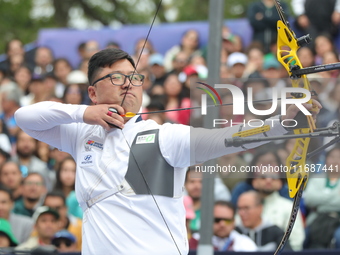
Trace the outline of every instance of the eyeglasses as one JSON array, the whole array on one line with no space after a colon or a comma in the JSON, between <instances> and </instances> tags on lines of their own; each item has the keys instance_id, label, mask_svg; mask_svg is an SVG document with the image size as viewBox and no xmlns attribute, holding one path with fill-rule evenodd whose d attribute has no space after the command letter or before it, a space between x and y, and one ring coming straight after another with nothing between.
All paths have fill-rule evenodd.
<instances>
[{"instance_id":1,"label":"eyeglasses","mask_svg":"<svg viewBox=\"0 0 340 255\"><path fill-rule=\"evenodd\" d=\"M245 211L245 212L249 212L250 210L255 208L259 206L259 204L258 204L251 206L237 207L238 212Z\"/></svg>"},{"instance_id":2,"label":"eyeglasses","mask_svg":"<svg viewBox=\"0 0 340 255\"><path fill-rule=\"evenodd\" d=\"M58 248L59 248L62 243L66 244L65 245L65 246L70 247L72 245L72 241L66 238L56 238L58 239L54 239L52 242L52 244Z\"/></svg>"},{"instance_id":3,"label":"eyeglasses","mask_svg":"<svg viewBox=\"0 0 340 255\"><path fill-rule=\"evenodd\" d=\"M23 183L24 185L31 186L35 185L36 186L42 186L45 184L42 182L35 182L31 181L27 181Z\"/></svg>"},{"instance_id":4,"label":"eyeglasses","mask_svg":"<svg viewBox=\"0 0 340 255\"><path fill-rule=\"evenodd\" d=\"M145 79L144 75L138 74L125 75L120 73L110 73L110 74L103 76L105 77L100 78L93 83L92 86L93 86L98 82L104 79L109 78L111 79L111 83L114 85L118 86L122 86L126 82L126 78L128 78L130 82L133 86L139 86L143 85L144 77Z\"/></svg>"},{"instance_id":5,"label":"eyeglasses","mask_svg":"<svg viewBox=\"0 0 340 255\"><path fill-rule=\"evenodd\" d=\"M225 224L230 224L234 222L234 219L220 218L214 218L214 222L217 223L221 222L219 221L224 221Z\"/></svg>"}]
</instances>

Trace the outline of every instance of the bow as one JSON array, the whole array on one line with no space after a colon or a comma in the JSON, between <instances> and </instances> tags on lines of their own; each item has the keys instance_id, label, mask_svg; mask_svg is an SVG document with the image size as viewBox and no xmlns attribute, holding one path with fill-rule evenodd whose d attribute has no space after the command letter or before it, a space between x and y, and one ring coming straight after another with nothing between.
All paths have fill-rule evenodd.
<instances>
[{"instance_id":1,"label":"bow","mask_svg":"<svg viewBox=\"0 0 340 255\"><path fill-rule=\"evenodd\" d=\"M315 154L315 152L311 152L314 154L307 154L310 138L308 135L314 132L316 128L313 118L310 116L306 116L308 124L307 127L299 128L294 130L295 137L297 137L292 151L286 161L286 166L288 167L287 176L287 180L290 197L294 198L293 206L288 225L284 235L274 254L275 255L280 253L283 249L292 231L298 212L303 190L307 184L309 173L308 169L306 167L306 159ZM277 39L277 57L279 61L284 67L292 80L292 87L301 87L300 83L302 82L302 87L307 90L311 91L310 85L306 75L306 73L298 74L295 72L303 69L302 65L297 55L297 52L300 47L309 43L312 39L308 35L298 38L296 36L285 16L284 12L279 0L274 0L275 5L279 15L280 19L277 23L278 38ZM339 141L338 136L332 144ZM292 95L296 98L301 97L301 95ZM309 101L310 105L312 103L310 99ZM305 137L300 137L305 134ZM331 145L328 143L327 147ZM339 135L339 133L334 135Z\"/></svg>"}]
</instances>

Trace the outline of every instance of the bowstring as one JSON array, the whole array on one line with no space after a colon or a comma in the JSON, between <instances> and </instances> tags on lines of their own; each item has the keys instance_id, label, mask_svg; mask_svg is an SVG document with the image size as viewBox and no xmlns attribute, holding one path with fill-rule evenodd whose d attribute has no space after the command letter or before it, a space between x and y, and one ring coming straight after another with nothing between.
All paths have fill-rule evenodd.
<instances>
[{"instance_id":1,"label":"bowstring","mask_svg":"<svg viewBox=\"0 0 340 255\"><path fill-rule=\"evenodd\" d=\"M130 154L133 158L146 186L149 193L151 195L154 202L169 233L173 242L176 247L178 254L182 255L182 254L174 237L166 220L164 216L154 195L153 194L144 174L143 173L131 149L131 147L127 139L126 138L124 133L122 129L121 130L121 131L128 147L130 151ZM161 6L162 2L162 0L160 0L157 7L156 11L149 29L143 45L138 57L136 64L136 68L134 70L133 74L135 74L137 70L136 70L140 60L142 54L147 42L152 29L156 18ZM125 94L121 103L121 106L123 106L124 101L126 97L127 93L125 93ZM131 80L129 80L129 83L127 89L126 87L126 92L128 91L131 85Z\"/></svg>"}]
</instances>

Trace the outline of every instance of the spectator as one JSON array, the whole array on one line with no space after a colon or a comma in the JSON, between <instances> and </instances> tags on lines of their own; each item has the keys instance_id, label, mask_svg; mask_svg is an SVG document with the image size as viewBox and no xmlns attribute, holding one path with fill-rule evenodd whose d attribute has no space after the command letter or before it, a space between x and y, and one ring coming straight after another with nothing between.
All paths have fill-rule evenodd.
<instances>
[{"instance_id":1,"label":"spectator","mask_svg":"<svg viewBox=\"0 0 340 255\"><path fill-rule=\"evenodd\" d=\"M72 157L68 157L63 160L59 164L57 169L55 190L61 190L66 198L66 204L68 209L68 213L72 215L81 219L83 215L83 212L76 198L75 189L76 164L76 163Z\"/></svg>"},{"instance_id":2,"label":"spectator","mask_svg":"<svg viewBox=\"0 0 340 255\"><path fill-rule=\"evenodd\" d=\"M197 171L194 167L188 169L186 173L185 184L185 188L188 194L193 201L193 206L195 213L195 218L191 220L190 224L190 228L193 233L199 231L201 223L201 203L202 181L203 174L201 171ZM219 177L216 177L215 180L214 192L214 196L215 200L219 200L230 201L230 193Z\"/></svg>"},{"instance_id":3,"label":"spectator","mask_svg":"<svg viewBox=\"0 0 340 255\"><path fill-rule=\"evenodd\" d=\"M262 70L264 59L264 52L261 44L257 43L253 43L248 47L247 52L248 62L247 60L246 68L243 75L245 77L253 78L257 78L261 77L260 73Z\"/></svg>"},{"instance_id":4,"label":"spectator","mask_svg":"<svg viewBox=\"0 0 340 255\"><path fill-rule=\"evenodd\" d=\"M69 61L65 58L59 58L55 60L53 66L53 73L57 80L59 82L65 86L67 83L67 76L71 73L72 69L72 67Z\"/></svg>"},{"instance_id":5,"label":"spectator","mask_svg":"<svg viewBox=\"0 0 340 255\"><path fill-rule=\"evenodd\" d=\"M28 105L47 100L49 96L49 92L51 92L50 87L45 86L43 79L41 76L34 75L31 80L28 86L28 89L29 93L25 96L21 98L20 103L23 107L24 106Z\"/></svg>"},{"instance_id":6,"label":"spectator","mask_svg":"<svg viewBox=\"0 0 340 255\"><path fill-rule=\"evenodd\" d=\"M229 202L223 201L216 201L214 207L214 217L213 232L212 243L215 250L222 251L232 251L239 252L243 251L252 252L257 250L256 244L252 241L249 237L239 233L234 229L235 225L234 223L235 217L235 209L233 205ZM198 242L199 238L199 234L195 233L189 242L189 247L194 250L197 249Z\"/></svg>"},{"instance_id":7,"label":"spectator","mask_svg":"<svg viewBox=\"0 0 340 255\"><path fill-rule=\"evenodd\" d=\"M22 185L23 177L19 164L13 161L6 161L0 168L0 183L2 184L11 191L13 198L15 201L21 198L22 196Z\"/></svg>"},{"instance_id":8,"label":"spectator","mask_svg":"<svg viewBox=\"0 0 340 255\"><path fill-rule=\"evenodd\" d=\"M28 174L28 176L24 179L22 189L22 198L16 201L13 210L14 213L31 217L35 211L37 207L41 205L44 197L46 193L46 188L45 181L42 175L38 173L33 172Z\"/></svg>"},{"instance_id":9,"label":"spectator","mask_svg":"<svg viewBox=\"0 0 340 255\"><path fill-rule=\"evenodd\" d=\"M307 0L292 0L292 9L297 17L296 22L300 29L302 29L306 34L310 34L312 38L315 38L321 34L326 33L334 38L338 33L338 27L340 23L340 1L336 0L329 1Z\"/></svg>"},{"instance_id":10,"label":"spectator","mask_svg":"<svg viewBox=\"0 0 340 255\"><path fill-rule=\"evenodd\" d=\"M183 197L184 206L186 211L186 227L188 234L188 239L189 241L192 235L190 228L190 221L195 218L195 213L193 207L193 201L191 197L186 195L186 196Z\"/></svg>"},{"instance_id":11,"label":"spectator","mask_svg":"<svg viewBox=\"0 0 340 255\"><path fill-rule=\"evenodd\" d=\"M165 53L165 58L164 63L166 71L169 72L174 69L175 69L174 63L173 61L179 52L185 52L188 57L188 58L196 54L201 54L200 50L199 49L199 35L197 31L192 29L190 29L185 32L181 39L181 44L177 45L174 46Z\"/></svg>"},{"instance_id":12,"label":"spectator","mask_svg":"<svg viewBox=\"0 0 340 255\"><path fill-rule=\"evenodd\" d=\"M88 60L96 53L100 50L99 43L95 40L90 40L85 43L84 59Z\"/></svg>"},{"instance_id":13,"label":"spectator","mask_svg":"<svg viewBox=\"0 0 340 255\"><path fill-rule=\"evenodd\" d=\"M121 47L119 43L112 41L111 41L106 44L106 48L115 48L120 49Z\"/></svg>"},{"instance_id":14,"label":"spectator","mask_svg":"<svg viewBox=\"0 0 340 255\"><path fill-rule=\"evenodd\" d=\"M79 84L70 84L66 86L65 89L63 97L63 102L69 104L82 104L83 100L83 96L82 91Z\"/></svg>"},{"instance_id":15,"label":"spectator","mask_svg":"<svg viewBox=\"0 0 340 255\"><path fill-rule=\"evenodd\" d=\"M21 95L19 89L16 87L7 87L2 91L1 96L1 102L2 114L0 114L0 118L5 125L9 132L9 138L12 145L16 142L15 138L19 130L19 128L16 123L14 116L14 112L18 109L20 108L20 99Z\"/></svg>"},{"instance_id":16,"label":"spectator","mask_svg":"<svg viewBox=\"0 0 340 255\"><path fill-rule=\"evenodd\" d=\"M81 70L73 70L67 77L67 84L76 84L80 87L82 95L82 103L85 104L90 104L90 100L87 94L88 83L87 76L86 77L87 72L88 71L84 72Z\"/></svg>"},{"instance_id":17,"label":"spectator","mask_svg":"<svg viewBox=\"0 0 340 255\"><path fill-rule=\"evenodd\" d=\"M237 172L226 171L224 172L220 172L219 174L224 183L227 187L228 189L232 191L237 184L241 182L246 180L248 174L237 171ZM225 155L219 158L218 159L218 165L223 166L235 166L238 171L241 167L246 165L246 163L239 154L240 153L234 153L232 154ZM224 115L223 114L223 118L228 119L224 117ZM222 106L221 109L223 108ZM228 107L223 107L226 108Z\"/></svg>"},{"instance_id":18,"label":"spectator","mask_svg":"<svg viewBox=\"0 0 340 255\"><path fill-rule=\"evenodd\" d=\"M167 120L166 114L165 112L151 113L149 112L160 111L164 111L165 109L163 101L164 101L163 97L161 96L154 96L150 98L150 103L146 108L148 114L146 114L145 119L151 119L161 125L167 122L171 122L168 118Z\"/></svg>"},{"instance_id":19,"label":"spectator","mask_svg":"<svg viewBox=\"0 0 340 255\"><path fill-rule=\"evenodd\" d=\"M179 51L175 56L172 61L172 65L173 69L168 73L180 74L187 65L188 65L189 61L189 57L188 53L187 53L183 51Z\"/></svg>"},{"instance_id":20,"label":"spectator","mask_svg":"<svg viewBox=\"0 0 340 255\"><path fill-rule=\"evenodd\" d=\"M311 48L304 46L306 47L302 47L298 50L297 55L301 63L302 67L306 67L315 66L315 53L313 52Z\"/></svg>"},{"instance_id":21,"label":"spectator","mask_svg":"<svg viewBox=\"0 0 340 255\"><path fill-rule=\"evenodd\" d=\"M65 197L61 191L56 190L47 194L45 198L44 205L49 207L55 210L59 213L60 219L58 225L58 229L61 230L67 230L71 233L76 237L76 245L79 250L81 250L82 242L82 220L68 213L68 209L66 205Z\"/></svg>"},{"instance_id":22,"label":"spectator","mask_svg":"<svg viewBox=\"0 0 340 255\"><path fill-rule=\"evenodd\" d=\"M1 185L0 186L0 218L8 221L11 227L14 236L18 242L19 244L24 242L28 239L30 235L33 230L33 224L34 224L31 218L27 216L16 214L12 212L11 211L13 207L13 199L11 191L5 187ZM0 226L1 228L1 223Z\"/></svg>"},{"instance_id":23,"label":"spectator","mask_svg":"<svg viewBox=\"0 0 340 255\"><path fill-rule=\"evenodd\" d=\"M30 250L35 248L39 246L52 245L52 239L58 230L58 225L59 213L54 210L46 206L40 206L36 211L32 217L35 223L35 227L37 234L37 236L30 237L27 241L23 243L16 247L17 250Z\"/></svg>"},{"instance_id":24,"label":"spectator","mask_svg":"<svg viewBox=\"0 0 340 255\"><path fill-rule=\"evenodd\" d=\"M2 218L0 218L0 248L13 247L14 247L18 245L18 242L14 235L12 231L12 228L8 221Z\"/></svg>"},{"instance_id":25,"label":"spectator","mask_svg":"<svg viewBox=\"0 0 340 255\"><path fill-rule=\"evenodd\" d=\"M25 133L24 131L20 130L17 135L16 151L16 155L11 159L19 164L22 172L28 174L26 173L36 172L40 174L45 178L47 187L50 191L54 184L55 177L53 172L48 169L47 163L42 161L36 156L37 150L37 140Z\"/></svg>"},{"instance_id":26,"label":"spectator","mask_svg":"<svg viewBox=\"0 0 340 255\"><path fill-rule=\"evenodd\" d=\"M264 220L269 221L283 230L285 230L288 225L289 220L293 203L292 201L284 197L280 196L279 191L283 186L284 182L283 178L282 173L276 172L270 172L256 172L252 181L252 187L259 192L261 196L264 201L263 211L262 216ZM301 216L300 211L297 216L296 221L293 228L291 237L289 239L290 245L294 251L301 250L305 235L302 214ZM261 164L264 166L269 164Z\"/></svg>"},{"instance_id":27,"label":"spectator","mask_svg":"<svg viewBox=\"0 0 340 255\"><path fill-rule=\"evenodd\" d=\"M315 45L315 49L314 47L315 53L315 63L318 65L323 64L323 58L325 53L330 52L336 52L335 46L331 37L325 34L320 34L322 35L317 36L314 41ZM338 55L338 53L335 54ZM338 56L335 57L338 58Z\"/></svg>"},{"instance_id":28,"label":"spectator","mask_svg":"<svg viewBox=\"0 0 340 255\"><path fill-rule=\"evenodd\" d=\"M41 46L36 49L35 56L35 65L33 73L34 75L38 75L41 76L45 74L53 71L53 65L54 57L51 49L50 48Z\"/></svg>"},{"instance_id":29,"label":"spectator","mask_svg":"<svg viewBox=\"0 0 340 255\"><path fill-rule=\"evenodd\" d=\"M57 248L60 253L75 252L79 251L77 248L76 244L76 240L75 236L66 230L60 230L62 231L58 231L54 236L52 240L52 244L57 247Z\"/></svg>"},{"instance_id":30,"label":"spectator","mask_svg":"<svg viewBox=\"0 0 340 255\"><path fill-rule=\"evenodd\" d=\"M184 87L178 78L178 75L174 74L169 74L164 83L164 87L166 98L166 104L165 106L166 110L173 109L182 108L186 108L190 107L190 99L184 95ZM190 118L190 110L186 110L184 111L174 111L166 112L167 118L176 123L185 124L189 124Z\"/></svg>"},{"instance_id":31,"label":"spectator","mask_svg":"<svg viewBox=\"0 0 340 255\"><path fill-rule=\"evenodd\" d=\"M239 52L235 52L231 54L230 54L227 59L227 65L230 70L231 78L242 78L246 69L246 66L248 62L248 58L247 57L244 53Z\"/></svg>"},{"instance_id":32,"label":"spectator","mask_svg":"<svg viewBox=\"0 0 340 255\"><path fill-rule=\"evenodd\" d=\"M332 247L332 243L335 243L335 248L340 250L340 228L338 212L340 211L340 200L339 196L340 188L339 181L340 183L340 174L338 170L334 170L340 165L340 146L336 146L327 152L325 165L322 169L320 175L310 179L307 185L304 195L304 200L305 204L309 210L309 212L306 223L307 225L307 229L306 233L307 235L305 244L306 248L315 249L323 249Z\"/></svg>"},{"instance_id":33,"label":"spectator","mask_svg":"<svg viewBox=\"0 0 340 255\"><path fill-rule=\"evenodd\" d=\"M28 66L22 65L15 71L14 76L14 80L17 84L20 90L22 95L26 95L29 93L29 89L28 89L30 81L31 81L32 77L32 73Z\"/></svg>"},{"instance_id":34,"label":"spectator","mask_svg":"<svg viewBox=\"0 0 340 255\"><path fill-rule=\"evenodd\" d=\"M253 41L260 42L264 49L265 53L269 53L271 51L270 47L273 40L276 40L277 36L277 22L280 18L278 13L274 5L274 0L258 0L249 5L247 12L247 17L253 30ZM288 7L286 3L281 1L281 5L283 8L285 13L288 14Z\"/></svg>"},{"instance_id":35,"label":"spectator","mask_svg":"<svg viewBox=\"0 0 340 255\"><path fill-rule=\"evenodd\" d=\"M260 164L267 166L269 165L274 166L279 166L282 164L280 159L273 147L264 146L266 147L259 147L259 149L249 164L251 166L256 166L260 167L262 165ZM244 182L241 182L238 184L236 186L232 191L232 202L236 207L238 199L238 198L242 193L250 190L254 190L254 186L252 184L253 180L251 179L255 176L251 175L247 177L249 178ZM289 198L288 189L287 185L283 185L282 189L279 191L280 195L286 198Z\"/></svg>"},{"instance_id":36,"label":"spectator","mask_svg":"<svg viewBox=\"0 0 340 255\"><path fill-rule=\"evenodd\" d=\"M22 66L25 64L24 61L24 55L16 54L18 55L13 55L13 56L9 58L9 65L8 76L13 79L14 77L15 72Z\"/></svg>"},{"instance_id":37,"label":"spectator","mask_svg":"<svg viewBox=\"0 0 340 255\"><path fill-rule=\"evenodd\" d=\"M6 60L0 63L0 69L4 71L7 75L8 74L10 66L10 64L9 62L12 57L16 55L20 55L24 56L25 52L23 45L23 43L18 39L11 39L6 45L5 51L6 53Z\"/></svg>"},{"instance_id":38,"label":"spectator","mask_svg":"<svg viewBox=\"0 0 340 255\"><path fill-rule=\"evenodd\" d=\"M164 59L162 55L160 54L155 53L149 57L149 63L151 75L152 85L151 89L156 86L163 86L167 75L165 71L164 64Z\"/></svg>"},{"instance_id":39,"label":"spectator","mask_svg":"<svg viewBox=\"0 0 340 255\"><path fill-rule=\"evenodd\" d=\"M137 71L140 72L145 70L148 69L149 57L153 54L155 53L154 47L150 41L143 38L136 41L135 48L133 58L136 64Z\"/></svg>"},{"instance_id":40,"label":"spectator","mask_svg":"<svg viewBox=\"0 0 340 255\"><path fill-rule=\"evenodd\" d=\"M275 251L278 246L279 245L284 234L284 231L277 226L265 221L262 217L263 205L263 201L260 195L255 191L249 191L240 195L237 204L237 211L242 223L237 224L236 230L242 234L249 236L256 244L258 248L258 251ZM284 249L290 249L289 243L287 243Z\"/></svg>"}]
</instances>

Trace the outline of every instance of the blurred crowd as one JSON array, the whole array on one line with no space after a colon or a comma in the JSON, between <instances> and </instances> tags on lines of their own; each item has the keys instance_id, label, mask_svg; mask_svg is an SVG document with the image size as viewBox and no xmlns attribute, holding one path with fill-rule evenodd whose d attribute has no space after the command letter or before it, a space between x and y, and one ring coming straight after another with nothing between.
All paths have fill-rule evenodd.
<instances>
[{"instance_id":1,"label":"blurred crowd","mask_svg":"<svg viewBox=\"0 0 340 255\"><path fill-rule=\"evenodd\" d=\"M55 58L51 49L46 46L37 46L33 57L28 57L20 40L12 39L6 46L6 60L0 64L0 247L14 247L19 250L32 249L38 246L53 245L61 252L81 251L82 211L78 204L75 193L76 162L66 153L34 139L18 128L14 116L15 111L23 106L49 100L70 104L91 104L87 94L87 64L90 57L100 50L97 40L90 40L80 44L78 50L81 60L76 67L72 66L67 58ZM243 173L219 172L215 179L215 198L213 232L213 243L216 250L251 251L273 251L277 246L287 225L292 205L284 173L277 172ZM222 30L220 62L220 81L235 85L247 95L248 88L252 88L253 100L270 99L273 88L291 87L291 82L286 71L276 58L276 22L279 18L272 0L262 0L253 2L248 8L247 16L253 31L253 40L250 45L244 45L241 36L235 34L225 25ZM200 45L200 34L194 30L187 30L181 40L164 54L156 52L151 41L141 39L136 42L133 57L137 65L137 72L145 75L142 111L149 112L198 106L196 90L191 88L198 81L205 81L208 76L207 57L207 45ZM340 248L340 168L340 146L335 145L307 161L310 166L320 166L311 173L293 232L286 249ZM338 34L340 19L337 1L292 0L292 9L297 13L290 14L288 6L283 2L283 9L292 16L298 28L313 35L313 43L298 50L298 56L304 67L339 62L339 52L334 42ZM308 75L315 97L324 106L317 120L317 127L327 127L340 119L340 89L339 70ZM284 165L287 157L293 149L295 139L277 142L241 153L228 155L217 159L220 166L262 166L266 165L277 166ZM184 204L187 211L188 240L191 249L196 249L199 240L202 181L202 174L193 167L188 169L185 185L186 193ZM194 110L144 114L143 118L152 119L161 124L168 122L191 125L200 125ZM233 115L232 107L220 107L220 117L232 121L268 118L279 113L281 109L269 116L255 116L248 110L243 116ZM332 138L311 139L310 150L317 148ZM253 105L257 109L269 109L272 102L261 102ZM233 102L231 94L227 93L221 96L223 103ZM105 47L121 47L113 41Z\"/></svg>"}]
</instances>

